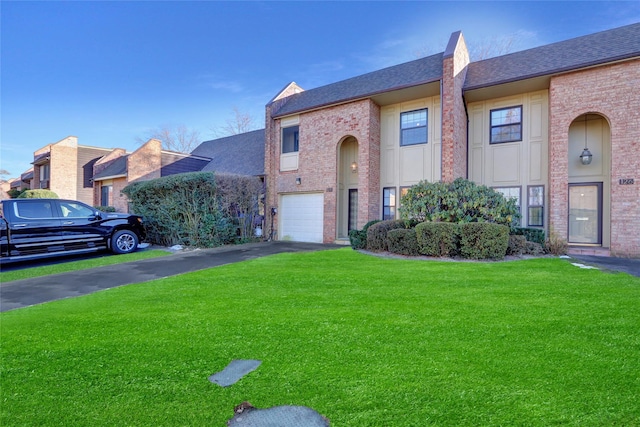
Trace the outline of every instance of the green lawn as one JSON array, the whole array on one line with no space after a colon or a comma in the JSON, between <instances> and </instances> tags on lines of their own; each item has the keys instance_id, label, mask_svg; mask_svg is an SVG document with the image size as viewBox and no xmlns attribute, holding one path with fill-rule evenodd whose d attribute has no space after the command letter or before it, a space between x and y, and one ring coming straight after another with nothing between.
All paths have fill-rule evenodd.
<instances>
[{"instance_id":1,"label":"green lawn","mask_svg":"<svg viewBox=\"0 0 640 427\"><path fill-rule=\"evenodd\" d=\"M162 250L146 250L142 251L137 251L129 254L113 255L75 261L64 262L56 264L25 268L20 270L4 271L0 272L0 283L5 283L11 281L37 277L60 273L86 269L117 264L121 263L170 255L169 252Z\"/></svg>"},{"instance_id":2,"label":"green lawn","mask_svg":"<svg viewBox=\"0 0 640 427\"><path fill-rule=\"evenodd\" d=\"M347 249L331 251L278 255L7 312L1 314L1 425L83 425L224 426L233 415L233 407L245 400L260 408L289 404L310 406L329 418L332 426L388 426L571 425L575 426L640 425L640 278L576 268L564 260L551 258L495 263L447 262L376 258ZM231 387L223 388L209 382L208 376L223 369L232 359L260 359L263 365Z\"/></svg>"}]
</instances>

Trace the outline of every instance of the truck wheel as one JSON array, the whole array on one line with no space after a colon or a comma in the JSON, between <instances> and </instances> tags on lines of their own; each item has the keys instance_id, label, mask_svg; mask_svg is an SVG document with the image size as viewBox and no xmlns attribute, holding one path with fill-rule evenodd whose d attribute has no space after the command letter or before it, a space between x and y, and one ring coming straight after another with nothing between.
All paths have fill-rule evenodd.
<instances>
[{"instance_id":1,"label":"truck wheel","mask_svg":"<svg viewBox=\"0 0 640 427\"><path fill-rule=\"evenodd\" d=\"M111 249L114 253L119 254L123 254L130 253L136 250L138 243L138 239L137 235L133 232L129 230L118 230L113 236L111 242Z\"/></svg>"}]
</instances>

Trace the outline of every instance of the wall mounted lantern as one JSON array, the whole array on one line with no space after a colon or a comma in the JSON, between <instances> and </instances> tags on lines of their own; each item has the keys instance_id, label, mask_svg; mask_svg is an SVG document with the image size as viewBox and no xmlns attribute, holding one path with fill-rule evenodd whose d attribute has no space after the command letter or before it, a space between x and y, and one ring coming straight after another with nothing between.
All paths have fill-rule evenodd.
<instances>
[{"instance_id":1,"label":"wall mounted lantern","mask_svg":"<svg viewBox=\"0 0 640 427\"><path fill-rule=\"evenodd\" d=\"M587 114L585 114L584 129L584 145L585 147L580 156L581 162L584 165L588 165L592 162L593 156L592 154L587 147Z\"/></svg>"},{"instance_id":2,"label":"wall mounted lantern","mask_svg":"<svg viewBox=\"0 0 640 427\"><path fill-rule=\"evenodd\" d=\"M357 164L354 160L354 162L352 162L350 166L351 168L352 173L356 173L357 171Z\"/></svg>"},{"instance_id":3,"label":"wall mounted lantern","mask_svg":"<svg viewBox=\"0 0 640 427\"><path fill-rule=\"evenodd\" d=\"M295 181L296 183L296 185L300 185L301 183L301 178L299 177L297 177Z\"/></svg>"}]
</instances>

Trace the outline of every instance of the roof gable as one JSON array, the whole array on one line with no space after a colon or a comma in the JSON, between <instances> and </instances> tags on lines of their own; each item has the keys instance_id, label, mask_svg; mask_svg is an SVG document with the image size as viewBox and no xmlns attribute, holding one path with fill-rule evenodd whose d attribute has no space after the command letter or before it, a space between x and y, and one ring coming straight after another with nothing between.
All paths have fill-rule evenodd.
<instances>
[{"instance_id":1,"label":"roof gable","mask_svg":"<svg viewBox=\"0 0 640 427\"><path fill-rule=\"evenodd\" d=\"M406 88L436 81L442 79L442 53L434 55L369 73L289 96L283 104L276 111L272 111L272 117L279 117L317 108L356 100L387 92Z\"/></svg>"}]
</instances>

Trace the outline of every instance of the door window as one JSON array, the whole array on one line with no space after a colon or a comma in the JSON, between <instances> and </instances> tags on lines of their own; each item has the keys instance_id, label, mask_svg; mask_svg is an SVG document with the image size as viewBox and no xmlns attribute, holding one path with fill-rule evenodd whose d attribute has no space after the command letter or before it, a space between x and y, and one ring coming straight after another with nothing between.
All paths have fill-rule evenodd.
<instances>
[{"instance_id":1,"label":"door window","mask_svg":"<svg viewBox=\"0 0 640 427\"><path fill-rule=\"evenodd\" d=\"M570 184L569 189L569 243L592 244L601 244L602 227L601 223L602 213L602 183L596 183L594 184Z\"/></svg>"}]
</instances>

